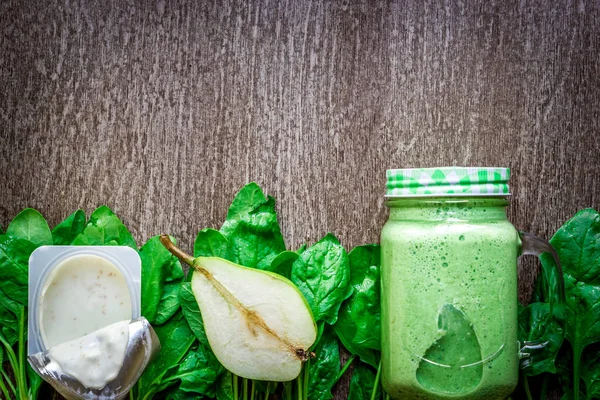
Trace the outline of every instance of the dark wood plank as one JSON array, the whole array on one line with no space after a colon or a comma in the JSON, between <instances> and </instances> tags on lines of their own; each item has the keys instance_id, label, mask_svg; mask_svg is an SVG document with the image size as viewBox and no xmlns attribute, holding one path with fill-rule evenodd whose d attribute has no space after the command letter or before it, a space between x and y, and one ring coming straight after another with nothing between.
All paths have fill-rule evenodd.
<instances>
[{"instance_id":1,"label":"dark wood plank","mask_svg":"<svg viewBox=\"0 0 600 400\"><path fill-rule=\"evenodd\" d=\"M387 213L383 203L385 168L450 165L510 166L513 171L510 219L520 228L548 237L580 207L600 207L600 3L596 1L545 2L351 1L64 1L6 0L0 3L0 178L0 223L3 227L22 207L38 207L53 225L79 206L88 212L102 203L111 206L132 230L139 243L160 232L171 232L189 249L199 228L220 226L235 191L252 179L277 198L281 222L289 248L315 241L332 230L347 247L376 240ZM526 299L533 280L535 265L530 261L521 272L521 296ZM346 384L338 388L336 399L345 398Z\"/></svg>"}]
</instances>

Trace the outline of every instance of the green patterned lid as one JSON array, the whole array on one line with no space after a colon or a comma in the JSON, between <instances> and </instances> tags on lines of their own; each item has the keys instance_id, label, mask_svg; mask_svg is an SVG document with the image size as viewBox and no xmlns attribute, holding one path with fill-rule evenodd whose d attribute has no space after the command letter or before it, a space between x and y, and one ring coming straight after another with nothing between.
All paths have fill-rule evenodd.
<instances>
[{"instance_id":1,"label":"green patterned lid","mask_svg":"<svg viewBox=\"0 0 600 400\"><path fill-rule=\"evenodd\" d=\"M508 184L511 169L505 168L471 167L442 167L435 168L390 169L386 171L387 181L386 185L387 189L386 197L419 197L450 196L506 196L510 195Z\"/></svg>"}]
</instances>

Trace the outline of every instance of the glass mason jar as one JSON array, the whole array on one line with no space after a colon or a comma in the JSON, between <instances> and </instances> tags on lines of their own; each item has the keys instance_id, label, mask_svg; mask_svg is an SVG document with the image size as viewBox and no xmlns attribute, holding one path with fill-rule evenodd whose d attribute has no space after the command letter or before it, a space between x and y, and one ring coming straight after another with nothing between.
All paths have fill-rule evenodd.
<instances>
[{"instance_id":1,"label":"glass mason jar","mask_svg":"<svg viewBox=\"0 0 600 400\"><path fill-rule=\"evenodd\" d=\"M540 254L545 251L555 254L548 243L531 235L518 232L506 218L509 170L505 168L470 168L449 167L448 168L387 170L387 205L390 209L389 219L381 232L381 281L382 381L385 391L394 399L474 399L499 400L508 398L517 385L520 349L517 340L517 258L522 254Z\"/></svg>"}]
</instances>

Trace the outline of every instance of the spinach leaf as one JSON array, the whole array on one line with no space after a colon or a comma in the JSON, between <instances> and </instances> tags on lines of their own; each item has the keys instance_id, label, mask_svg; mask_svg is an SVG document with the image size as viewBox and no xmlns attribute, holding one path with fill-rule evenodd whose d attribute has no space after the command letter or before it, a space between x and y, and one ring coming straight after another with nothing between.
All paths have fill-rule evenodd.
<instances>
[{"instance_id":1,"label":"spinach leaf","mask_svg":"<svg viewBox=\"0 0 600 400\"><path fill-rule=\"evenodd\" d=\"M142 286L141 290L142 298L142 315L147 318L150 323L161 324L165 322L172 317L179 307L178 286L184 275L181 265L178 259L169 252L160 242L159 236L154 236L143 245L139 252L142 264Z\"/></svg>"},{"instance_id":2,"label":"spinach leaf","mask_svg":"<svg viewBox=\"0 0 600 400\"><path fill-rule=\"evenodd\" d=\"M36 247L44 245L51 245L53 244L51 232L46 221L40 213L36 209L27 208L20 212L10 223L5 234L10 237L26 240L34 244Z\"/></svg>"},{"instance_id":3,"label":"spinach leaf","mask_svg":"<svg viewBox=\"0 0 600 400\"><path fill-rule=\"evenodd\" d=\"M199 344L196 349L191 349L186 356L181 362L175 375L169 379L179 379L181 382L178 389L185 392L201 394L210 397L215 397L215 389L214 385L223 368L214 355L211 350L205 348L203 345Z\"/></svg>"},{"instance_id":4,"label":"spinach leaf","mask_svg":"<svg viewBox=\"0 0 600 400\"><path fill-rule=\"evenodd\" d=\"M178 310L180 306L179 294L180 286L180 282L173 282L169 283L165 283L163 288L163 292L159 303L154 324L159 325L163 324L171 318Z\"/></svg>"},{"instance_id":5,"label":"spinach leaf","mask_svg":"<svg viewBox=\"0 0 600 400\"><path fill-rule=\"evenodd\" d=\"M298 252L288 251L283 251L276 256L271 263L271 265L266 269L270 271L278 274L288 279L291 279L291 274L293 263L298 259L300 255Z\"/></svg>"},{"instance_id":6,"label":"spinach leaf","mask_svg":"<svg viewBox=\"0 0 600 400\"><path fill-rule=\"evenodd\" d=\"M220 257L225 259L232 260L228 250L228 240L219 231L209 228L200 231L197 236L194 243L194 257Z\"/></svg>"},{"instance_id":7,"label":"spinach leaf","mask_svg":"<svg viewBox=\"0 0 600 400\"><path fill-rule=\"evenodd\" d=\"M353 354L357 354L362 360L374 368L378 366L377 354L380 350L380 283L379 279L380 257L380 247L376 245L356 246L348 255L351 274L351 284L354 290L352 294L342 305L339 311L338 318L334 328L343 345Z\"/></svg>"},{"instance_id":8,"label":"spinach leaf","mask_svg":"<svg viewBox=\"0 0 600 400\"><path fill-rule=\"evenodd\" d=\"M586 209L579 212L559 229L550 241L557 252L562 264L565 286L567 313L565 323L565 336L571 345L573 353L572 362L573 386L574 398L577 399L580 391L581 363L583 351L587 346L600 341L600 215L594 209Z\"/></svg>"},{"instance_id":9,"label":"spinach leaf","mask_svg":"<svg viewBox=\"0 0 600 400\"><path fill-rule=\"evenodd\" d=\"M156 359L150 363L138 381L138 399L150 399L158 392L165 389L170 385L177 382L169 380L167 374L171 369L176 368L189 350L195 340L195 338L181 312L177 314L166 323L155 327L155 331L160 341L162 347Z\"/></svg>"},{"instance_id":10,"label":"spinach leaf","mask_svg":"<svg viewBox=\"0 0 600 400\"><path fill-rule=\"evenodd\" d=\"M267 201L261 189L255 182L251 182L242 188L237 194L230 207L225 221L221 229L221 233L225 236L229 236L234 231L241 220L247 219L249 213Z\"/></svg>"},{"instance_id":11,"label":"spinach leaf","mask_svg":"<svg viewBox=\"0 0 600 400\"><path fill-rule=\"evenodd\" d=\"M338 343L332 328L328 326L321 337L314 350L316 357L310 363L305 365L305 369L310 365L308 388L308 400L325 400L334 398L331 391L337 380L338 373L340 372L340 359Z\"/></svg>"},{"instance_id":12,"label":"spinach leaf","mask_svg":"<svg viewBox=\"0 0 600 400\"><path fill-rule=\"evenodd\" d=\"M260 205L245 216L246 218L239 221L235 229L228 237L230 245L230 252L233 262L252 268L267 269L278 254L285 250L285 244L281 234L275 210L275 201L271 196L267 201Z\"/></svg>"},{"instance_id":13,"label":"spinach leaf","mask_svg":"<svg viewBox=\"0 0 600 400\"><path fill-rule=\"evenodd\" d=\"M233 386L232 384L234 377L229 371L224 371L226 372L222 373L218 379L216 387L216 396L217 400L234 400L233 390Z\"/></svg>"},{"instance_id":14,"label":"spinach leaf","mask_svg":"<svg viewBox=\"0 0 600 400\"><path fill-rule=\"evenodd\" d=\"M209 252L214 253L213 247L218 248L220 256L234 262L251 268L268 269L275 257L285 249L285 243L280 231L275 208L275 199L271 197L266 198L257 183L249 183L236 196L229 209L226 220L221 228L221 232L228 241L228 247L226 252L224 241L213 234L218 245L212 246ZM206 236L202 242L207 243ZM200 254L195 251L195 255Z\"/></svg>"},{"instance_id":15,"label":"spinach leaf","mask_svg":"<svg viewBox=\"0 0 600 400\"><path fill-rule=\"evenodd\" d=\"M37 246L33 243L27 240L20 238L11 237L3 234L0 238L0 290L7 298L20 304L27 307L28 297L28 262L31 254Z\"/></svg>"},{"instance_id":16,"label":"spinach leaf","mask_svg":"<svg viewBox=\"0 0 600 400\"><path fill-rule=\"evenodd\" d=\"M578 213L559 229L550 242L555 247L563 265L563 271L565 279L565 287L569 316L566 322L566 336L573 348L574 354L574 363L578 363L577 359L581 352L587 345L600 341L600 215L595 210L587 209Z\"/></svg>"},{"instance_id":17,"label":"spinach leaf","mask_svg":"<svg viewBox=\"0 0 600 400\"><path fill-rule=\"evenodd\" d=\"M316 321L324 321L332 325L337 321L338 313L341 303L352 294L352 286L350 286L350 273L348 255L337 239L331 234L327 234L323 239L303 252L297 260L293 263L291 279L306 298L311 308Z\"/></svg>"},{"instance_id":18,"label":"spinach leaf","mask_svg":"<svg viewBox=\"0 0 600 400\"><path fill-rule=\"evenodd\" d=\"M168 394L165 399L168 400L197 400L202 399L205 397L201 395L200 396L196 393L194 393L186 392L178 388Z\"/></svg>"},{"instance_id":19,"label":"spinach leaf","mask_svg":"<svg viewBox=\"0 0 600 400\"><path fill-rule=\"evenodd\" d=\"M18 341L19 331L18 318L21 305L15 301L9 298L0 290L0 334L11 347Z\"/></svg>"},{"instance_id":20,"label":"spinach leaf","mask_svg":"<svg viewBox=\"0 0 600 400\"><path fill-rule=\"evenodd\" d=\"M54 245L70 245L73 241L84 229L86 221L85 213L81 210L77 210L77 211L68 216L68 217L54 228L51 233Z\"/></svg>"},{"instance_id":21,"label":"spinach leaf","mask_svg":"<svg viewBox=\"0 0 600 400\"><path fill-rule=\"evenodd\" d=\"M119 245L132 247L133 249L138 250L136 243L131 234L116 215L106 206L101 206L92 213L89 220L80 234L73 241L72 245Z\"/></svg>"},{"instance_id":22,"label":"spinach leaf","mask_svg":"<svg viewBox=\"0 0 600 400\"><path fill-rule=\"evenodd\" d=\"M27 379L29 386L29 399L37 399L43 380L31 367L28 362L26 365L26 373Z\"/></svg>"},{"instance_id":23,"label":"spinach leaf","mask_svg":"<svg viewBox=\"0 0 600 400\"><path fill-rule=\"evenodd\" d=\"M589 399L600 399L600 345L597 343L588 348L588 350L584 355L582 361L581 376L584 382L587 395Z\"/></svg>"},{"instance_id":24,"label":"spinach leaf","mask_svg":"<svg viewBox=\"0 0 600 400\"><path fill-rule=\"evenodd\" d=\"M283 382L283 392L281 396L283 400L292 400L292 394L293 384L292 386L293 381L288 381L290 382Z\"/></svg>"},{"instance_id":25,"label":"spinach leaf","mask_svg":"<svg viewBox=\"0 0 600 400\"><path fill-rule=\"evenodd\" d=\"M519 305L518 323L518 338L521 343L532 341L531 342L545 343L543 348L532 351L527 351L529 356L521 361L521 367L526 376L534 376L545 372L556 373L555 360L563 342L564 332L561 321L557 319L549 303L537 302L530 304L526 307Z\"/></svg>"},{"instance_id":26,"label":"spinach leaf","mask_svg":"<svg viewBox=\"0 0 600 400\"><path fill-rule=\"evenodd\" d=\"M380 400L383 398L381 386L376 378L376 371L366 364L361 362L356 365L353 371L349 388L348 400L371 400L372 398L373 389L376 388L376 394L374 398Z\"/></svg>"},{"instance_id":27,"label":"spinach leaf","mask_svg":"<svg viewBox=\"0 0 600 400\"><path fill-rule=\"evenodd\" d=\"M197 301L192 291L190 282L187 282L182 284L179 292L182 309L183 314L193 333L202 345L206 347L210 347L205 331L202 318Z\"/></svg>"}]
</instances>

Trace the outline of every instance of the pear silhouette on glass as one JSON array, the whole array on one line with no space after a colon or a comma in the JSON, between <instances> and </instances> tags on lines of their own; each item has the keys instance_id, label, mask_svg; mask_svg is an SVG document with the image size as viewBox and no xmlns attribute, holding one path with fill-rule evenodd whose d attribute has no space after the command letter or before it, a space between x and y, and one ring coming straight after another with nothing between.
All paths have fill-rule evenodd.
<instances>
[{"instance_id":1,"label":"pear silhouette on glass","mask_svg":"<svg viewBox=\"0 0 600 400\"><path fill-rule=\"evenodd\" d=\"M177 248L167 235L161 235L161 242L173 254L193 268L191 287L201 313L207 338L215 355L224 367L233 373L244 378L269 381L287 381L295 379L301 371L302 363L310 357L309 347L316 341L317 329L308 303L292 282L281 276L271 272L248 268L217 257L202 257L194 258Z\"/></svg>"},{"instance_id":2,"label":"pear silhouette on glass","mask_svg":"<svg viewBox=\"0 0 600 400\"><path fill-rule=\"evenodd\" d=\"M438 331L442 335L436 342L432 344L421 359L416 374L418 382L425 388L434 392L449 394L465 394L475 389L481 381L483 372L483 366L481 348L472 324L464 313L450 304L446 304L441 307L438 316Z\"/></svg>"}]
</instances>

